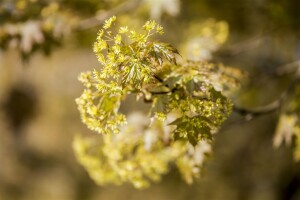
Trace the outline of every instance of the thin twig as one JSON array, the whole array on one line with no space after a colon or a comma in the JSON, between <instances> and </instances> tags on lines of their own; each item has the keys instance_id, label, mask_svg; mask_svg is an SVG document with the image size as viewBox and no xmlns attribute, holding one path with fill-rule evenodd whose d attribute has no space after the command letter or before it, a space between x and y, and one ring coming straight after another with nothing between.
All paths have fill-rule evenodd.
<instances>
[{"instance_id":1,"label":"thin twig","mask_svg":"<svg viewBox=\"0 0 300 200\"><path fill-rule=\"evenodd\" d=\"M249 38L240 42L233 44L232 44L229 46L225 47L220 51L226 53L226 55L233 56L235 56L239 54L250 50L251 49L257 48L263 41L266 37L264 35L260 34L250 38Z\"/></svg>"},{"instance_id":2,"label":"thin twig","mask_svg":"<svg viewBox=\"0 0 300 200\"><path fill-rule=\"evenodd\" d=\"M132 1L127 1L108 11L105 11L93 17L83 20L76 26L75 30L84 30L98 26L101 23L108 18L115 15L129 11L134 9L137 8L140 3L140 0L130 0Z\"/></svg>"},{"instance_id":3,"label":"thin twig","mask_svg":"<svg viewBox=\"0 0 300 200\"><path fill-rule=\"evenodd\" d=\"M295 73L299 75L300 75L300 60L298 60L296 61L282 65L278 67L277 66L278 70L276 71L276 75L280 76L288 74Z\"/></svg>"},{"instance_id":4,"label":"thin twig","mask_svg":"<svg viewBox=\"0 0 300 200\"><path fill-rule=\"evenodd\" d=\"M265 106L257 107L253 109L250 109L244 108L234 105L233 110L234 112L238 113L243 116L245 117L246 121L250 121L251 120L255 117L259 117L257 116L268 114L273 112L279 109L281 105L282 99L283 98L280 98L275 101Z\"/></svg>"},{"instance_id":5,"label":"thin twig","mask_svg":"<svg viewBox=\"0 0 300 200\"><path fill-rule=\"evenodd\" d=\"M252 120L255 116L256 117L274 112L280 109L281 106L284 101L288 96L291 92L292 93L296 85L299 84L300 79L297 77L295 77L293 81L292 81L287 89L281 94L279 98L271 103L264 106L257 107L253 109L249 109L240 107L234 104L233 111L245 117L245 120L248 121Z\"/></svg>"}]
</instances>

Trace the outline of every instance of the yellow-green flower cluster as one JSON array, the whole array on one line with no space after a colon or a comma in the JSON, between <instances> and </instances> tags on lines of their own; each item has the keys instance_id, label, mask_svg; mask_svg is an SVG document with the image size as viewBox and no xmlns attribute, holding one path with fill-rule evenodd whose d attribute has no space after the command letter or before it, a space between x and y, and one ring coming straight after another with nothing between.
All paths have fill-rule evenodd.
<instances>
[{"instance_id":1,"label":"yellow-green flower cluster","mask_svg":"<svg viewBox=\"0 0 300 200\"><path fill-rule=\"evenodd\" d=\"M105 78L113 77L116 82L122 82L123 87L130 85L136 88L141 88L143 84L147 84L156 80L152 76L159 67L150 63L156 59L161 59L166 55L161 55L164 49L158 50L154 49L155 43L149 41L149 38L156 33L163 34L163 28L154 21L147 21L143 27L143 32L139 33L134 30L130 30L127 26L123 27L120 27L117 34L115 34L110 30L117 19L113 17L105 21L103 28L98 33L97 40L94 44L93 48L98 60L104 67L101 72L102 76ZM173 49L169 48L167 53L174 54ZM169 57L174 57L173 55L169 55Z\"/></svg>"},{"instance_id":2,"label":"yellow-green flower cluster","mask_svg":"<svg viewBox=\"0 0 300 200\"><path fill-rule=\"evenodd\" d=\"M168 172L170 164L175 164L182 173L184 178L188 183L192 183L194 178L198 177L201 165L206 154L210 152L210 145L207 143L201 143L195 149L189 144L181 141L173 142L169 145L165 146L165 139L162 137L168 133L163 129L163 123L156 120L150 129L144 130L145 122L149 121L146 117L140 114L134 114L129 117L133 123L125 128L123 128L121 133L117 135L105 135L102 142L93 138L86 138L76 137L73 144L74 149L78 160L87 170L92 178L100 185L113 184L121 184L127 182L131 182L135 188L144 188L149 186L151 182L156 182L160 180L162 175ZM138 121L142 123L135 123Z\"/></svg>"},{"instance_id":3,"label":"yellow-green flower cluster","mask_svg":"<svg viewBox=\"0 0 300 200\"><path fill-rule=\"evenodd\" d=\"M156 33L163 34L163 28L154 21L147 21L143 27L143 32L139 33L126 27L121 27L116 35L111 30L116 20L116 16L105 21L103 28L98 33L96 42L94 44L93 48L98 60L103 66L101 70L95 70L91 72L82 73L79 78L85 87L83 94L76 100L81 116L83 122L91 129L101 133L118 133L120 126L126 124L125 116L118 112L121 100L128 93L127 90L140 90L146 84L158 82L155 77L155 73L160 70L162 63L164 59L171 62L175 59L176 50L169 45L162 43L157 43L149 41L150 36Z\"/></svg>"},{"instance_id":4,"label":"yellow-green flower cluster","mask_svg":"<svg viewBox=\"0 0 300 200\"><path fill-rule=\"evenodd\" d=\"M208 63L202 63L190 62L183 65L170 66L171 70L165 78L163 84L168 86L170 92L163 95L154 95L153 99L154 99L152 108L153 116L158 119L164 120L163 116L170 112L178 111L179 117L171 124L177 127L174 131L173 136L174 140L188 140L191 144L195 145L202 140L212 139L212 133L216 132L224 121L227 119L231 112L232 108L232 103L223 93L230 93L231 90L238 87L238 82L243 76L243 74L232 68L226 68L222 65L215 65Z\"/></svg>"},{"instance_id":5,"label":"yellow-green flower cluster","mask_svg":"<svg viewBox=\"0 0 300 200\"><path fill-rule=\"evenodd\" d=\"M176 61L177 50L169 44L150 40L151 36L156 33L163 34L163 28L154 21L146 22L140 33L125 26L113 32L113 26L116 21L116 17L112 17L106 21L102 29L98 32L97 39L94 45L94 51L99 61L103 65L101 69L90 72L82 73L79 78L85 88L82 95L76 100L83 122L92 130L106 134L99 136L102 140L97 138L93 140L77 138L74 143L74 148L79 162L86 168L90 175L98 184L103 185L110 183L117 184L129 182L138 188L145 188L153 181L159 181L162 175L168 172L170 164L176 165L187 183L192 183L198 176L206 153L210 152L210 143L213 139L213 135L230 114L232 105L228 97L224 95L235 88L243 75L237 70L219 65L201 62L189 62L178 65ZM147 120L144 116L129 117L127 122L125 115L119 113L120 104L129 94L135 94L137 99L141 98L152 104L150 112L151 120Z\"/></svg>"},{"instance_id":6,"label":"yellow-green flower cluster","mask_svg":"<svg viewBox=\"0 0 300 200\"><path fill-rule=\"evenodd\" d=\"M228 37L229 33L229 29L228 24L224 21L217 21L213 19L208 19L201 23L191 23L189 28L185 31L187 40L182 48L183 53L189 60L198 61L207 61L212 59L213 53L219 49L223 43L225 43Z\"/></svg>"},{"instance_id":7,"label":"yellow-green flower cluster","mask_svg":"<svg viewBox=\"0 0 300 200\"><path fill-rule=\"evenodd\" d=\"M80 97L76 99L76 103L81 114L81 118L84 123L92 130L96 131L99 133L119 133L120 129L118 128L126 123L126 119L125 115L118 113L119 108L122 95L122 91L121 87L114 82L105 82L101 77L97 71L92 72L82 73L79 78L79 79L83 84L86 88Z\"/></svg>"}]
</instances>

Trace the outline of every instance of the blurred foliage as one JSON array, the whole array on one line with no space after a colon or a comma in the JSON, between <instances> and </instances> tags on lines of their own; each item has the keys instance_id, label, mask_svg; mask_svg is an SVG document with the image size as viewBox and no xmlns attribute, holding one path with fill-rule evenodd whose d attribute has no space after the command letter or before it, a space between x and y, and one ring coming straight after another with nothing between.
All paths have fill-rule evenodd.
<instances>
[{"instance_id":1,"label":"blurred foliage","mask_svg":"<svg viewBox=\"0 0 300 200\"><path fill-rule=\"evenodd\" d=\"M289 145L291 145L293 137L296 137L294 157L298 162L300 158L300 142L299 144L300 133L300 88L299 84L297 84L291 90L291 94L292 93L286 101L282 108L281 114L279 118L279 122L277 128L274 140L274 145L278 147L281 143L285 142Z\"/></svg>"},{"instance_id":2,"label":"blurred foliage","mask_svg":"<svg viewBox=\"0 0 300 200\"><path fill-rule=\"evenodd\" d=\"M18 48L22 56L26 61L32 53L38 50L42 50L45 54L49 54L53 46L59 45L63 36L67 34L76 22L78 17L72 14L70 10L63 8L58 2L38 1L20 0L12 1L5 1L1 2L0 18L2 26L0 28L0 46L2 49L13 48Z\"/></svg>"},{"instance_id":3,"label":"blurred foliage","mask_svg":"<svg viewBox=\"0 0 300 200\"><path fill-rule=\"evenodd\" d=\"M152 124L150 128L144 128L149 126L150 121L147 117L140 113L134 113L130 115L128 120L130 124L122 129L121 133L116 135L104 135L102 144L98 138L75 138L73 146L79 162L87 169L91 177L98 185L105 185L111 183L119 185L125 182L131 182L137 188L143 188L148 187L151 181L157 181L161 180L161 176L169 171L169 166L171 163L176 164L185 179L188 183L192 183L194 178L199 176L200 167L206 154L210 152L210 144L204 141L200 142L195 148L181 141L171 142L166 146L168 138L162 136L169 134L165 127L167 125L157 121Z\"/></svg>"},{"instance_id":4,"label":"blurred foliage","mask_svg":"<svg viewBox=\"0 0 300 200\"><path fill-rule=\"evenodd\" d=\"M213 19L209 19L199 23L191 23L189 28L185 31L187 41L184 42L185 47L182 47L184 54L188 60L197 61L201 61L210 60L213 58L212 53L216 52L221 46L221 45L225 43L228 37L229 33L229 29L228 25L225 21L221 21L217 22L217 21Z\"/></svg>"},{"instance_id":5,"label":"blurred foliage","mask_svg":"<svg viewBox=\"0 0 300 200\"><path fill-rule=\"evenodd\" d=\"M140 2L135 0L129 1L127 2L123 0L110 0L112 1L102 0L99 1L93 0L84 1L80 0L57 0L53 1L43 0L5 0L0 3L0 49L16 48L19 50L24 60L28 60L30 56L37 51L41 51L47 54L51 53L53 47L61 45L63 39L69 35L73 31L90 28L90 23L98 25L97 20L99 18L108 17L112 14L107 13L106 10L112 10L112 13L117 12L124 7L125 8L135 4L140 4ZM179 13L179 1L169 1L171 2L163 1L154 2L145 0L141 2L149 12L151 17L159 19L165 11L170 15L174 16Z\"/></svg>"}]
</instances>

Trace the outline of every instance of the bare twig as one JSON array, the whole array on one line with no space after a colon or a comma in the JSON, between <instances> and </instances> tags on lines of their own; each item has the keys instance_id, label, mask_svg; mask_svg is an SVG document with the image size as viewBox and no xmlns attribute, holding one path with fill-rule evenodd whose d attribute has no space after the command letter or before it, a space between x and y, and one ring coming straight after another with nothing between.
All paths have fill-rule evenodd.
<instances>
[{"instance_id":1,"label":"bare twig","mask_svg":"<svg viewBox=\"0 0 300 200\"><path fill-rule=\"evenodd\" d=\"M264 106L257 107L253 109L249 109L240 107L236 105L234 105L233 110L234 112L238 113L243 116L244 116L246 121L249 121L256 117L274 112L280 109L280 108L282 104L286 99L290 93L292 93L296 85L299 84L300 79L297 77L295 77L293 81L292 81L287 89L281 94L279 98L271 103Z\"/></svg>"},{"instance_id":2,"label":"bare twig","mask_svg":"<svg viewBox=\"0 0 300 200\"><path fill-rule=\"evenodd\" d=\"M137 8L140 3L140 0L129 0L131 1L126 1L118 6L108 11L105 11L93 17L83 20L80 22L79 23L75 29L76 30L83 30L87 29L92 28L99 25L101 23L108 18L114 15L115 15L129 11L134 9Z\"/></svg>"},{"instance_id":3,"label":"bare twig","mask_svg":"<svg viewBox=\"0 0 300 200\"><path fill-rule=\"evenodd\" d=\"M231 56L235 56L239 54L250 50L256 48L267 38L261 34L260 34L253 37L237 43L223 48L222 51L226 52L227 54Z\"/></svg>"},{"instance_id":4,"label":"bare twig","mask_svg":"<svg viewBox=\"0 0 300 200\"><path fill-rule=\"evenodd\" d=\"M249 109L240 107L235 105L233 108L233 111L236 112L245 117L245 120L248 121L252 120L255 117L259 117L257 116L268 114L273 112L279 109L281 105L282 99L283 98L280 98L275 101L265 106L257 107L253 109Z\"/></svg>"},{"instance_id":5,"label":"bare twig","mask_svg":"<svg viewBox=\"0 0 300 200\"><path fill-rule=\"evenodd\" d=\"M296 73L296 75L300 75L300 60L298 60L296 61L282 65L278 67L277 66L278 70L276 72L277 75L280 76L293 73Z\"/></svg>"}]
</instances>

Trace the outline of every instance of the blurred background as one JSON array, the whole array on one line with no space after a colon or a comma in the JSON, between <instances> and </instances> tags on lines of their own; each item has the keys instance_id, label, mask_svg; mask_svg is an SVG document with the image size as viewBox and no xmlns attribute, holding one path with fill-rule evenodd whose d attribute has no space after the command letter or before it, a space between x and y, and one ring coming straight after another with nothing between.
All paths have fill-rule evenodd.
<instances>
[{"instance_id":1,"label":"blurred background","mask_svg":"<svg viewBox=\"0 0 300 200\"><path fill-rule=\"evenodd\" d=\"M92 45L103 20L116 14L121 24L139 28L147 19L155 19L165 27L165 33L161 39L177 47L182 55L191 60L209 60L245 70L248 74L248 80L238 95L232 97L235 104L241 107L250 109L268 105L280 97L294 79L299 76L300 42L300 0L244 0L240 1L230 0L224 1L210 0L40 0L0 0L0 200L33 200L37 199L50 200L102 200L126 199L130 200L151 199L163 200L168 199L178 200L186 199L237 200L300 200L300 166L293 158L293 149L294 143L274 148L273 141L280 113L280 109L255 117L251 121L238 113L234 113L215 137L212 156L206 161L201 178L191 186L182 181L175 168L159 182L144 190L136 190L130 185L101 187L96 185L76 160L72 148L72 140L76 134L89 135L94 134L81 122L74 99L80 96L83 88L77 80L79 72L101 67L92 51ZM136 109L133 103L127 106L128 111Z\"/></svg>"}]
</instances>

